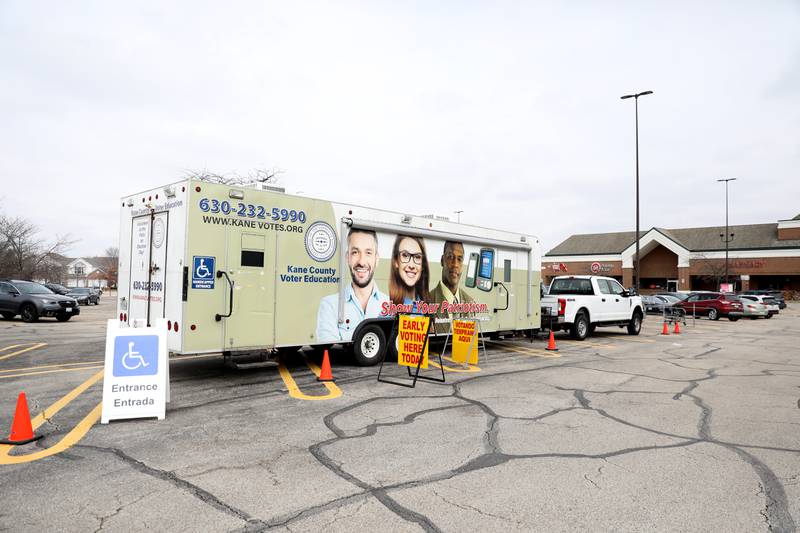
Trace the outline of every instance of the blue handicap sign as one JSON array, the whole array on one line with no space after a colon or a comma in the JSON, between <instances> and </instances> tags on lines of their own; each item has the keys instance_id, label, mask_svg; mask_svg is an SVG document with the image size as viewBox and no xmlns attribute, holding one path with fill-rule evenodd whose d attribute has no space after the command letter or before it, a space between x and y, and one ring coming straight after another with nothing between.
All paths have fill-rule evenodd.
<instances>
[{"instance_id":1,"label":"blue handicap sign","mask_svg":"<svg viewBox=\"0 0 800 533\"><path fill-rule=\"evenodd\" d=\"M158 357L159 339L157 335L138 335L134 336L122 336L116 337L114 345L113 376L117 377L140 376L156 375L158 371Z\"/></svg>"},{"instance_id":2,"label":"blue handicap sign","mask_svg":"<svg viewBox=\"0 0 800 533\"><path fill-rule=\"evenodd\" d=\"M192 277L192 289L214 289L215 277L215 257L211 256L193 256Z\"/></svg>"}]
</instances>

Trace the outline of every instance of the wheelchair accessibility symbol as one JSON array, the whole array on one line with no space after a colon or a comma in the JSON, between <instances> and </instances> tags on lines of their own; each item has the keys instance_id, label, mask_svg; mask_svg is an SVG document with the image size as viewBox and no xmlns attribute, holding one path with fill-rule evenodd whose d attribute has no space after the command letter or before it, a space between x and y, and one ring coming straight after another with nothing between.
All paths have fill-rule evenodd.
<instances>
[{"instance_id":1,"label":"wheelchair accessibility symbol","mask_svg":"<svg viewBox=\"0 0 800 533\"><path fill-rule=\"evenodd\" d=\"M209 256L193 256L192 279L192 289L213 289L215 280L215 257Z\"/></svg>"},{"instance_id":2,"label":"wheelchair accessibility symbol","mask_svg":"<svg viewBox=\"0 0 800 533\"><path fill-rule=\"evenodd\" d=\"M158 370L158 335L140 335L138 336L120 336L115 339L114 352L113 376L118 377L156 375Z\"/></svg>"}]
</instances>

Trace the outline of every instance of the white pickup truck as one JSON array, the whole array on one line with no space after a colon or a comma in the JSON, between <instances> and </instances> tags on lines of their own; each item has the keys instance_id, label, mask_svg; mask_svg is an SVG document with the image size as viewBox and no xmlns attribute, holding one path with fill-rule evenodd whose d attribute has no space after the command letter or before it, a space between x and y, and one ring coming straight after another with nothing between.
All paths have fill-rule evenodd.
<instances>
[{"instance_id":1,"label":"white pickup truck","mask_svg":"<svg viewBox=\"0 0 800 533\"><path fill-rule=\"evenodd\" d=\"M543 327L548 327L555 331L568 330L574 339L583 340L599 326L613 326L626 327L629 334L636 335L640 333L644 312L641 297L632 295L618 282L610 277L588 276L562 276L552 279L547 296L543 296L541 302Z\"/></svg>"}]
</instances>

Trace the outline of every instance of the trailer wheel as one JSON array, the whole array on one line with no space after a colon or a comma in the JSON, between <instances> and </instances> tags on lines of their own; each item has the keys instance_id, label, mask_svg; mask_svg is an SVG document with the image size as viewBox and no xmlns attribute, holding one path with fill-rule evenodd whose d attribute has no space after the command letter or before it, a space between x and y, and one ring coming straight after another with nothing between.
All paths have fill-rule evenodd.
<instances>
[{"instance_id":1,"label":"trailer wheel","mask_svg":"<svg viewBox=\"0 0 800 533\"><path fill-rule=\"evenodd\" d=\"M353 341L353 351L356 362L361 366L372 366L378 363L385 352L387 346L385 334L381 327L374 324L364 326Z\"/></svg>"}]
</instances>

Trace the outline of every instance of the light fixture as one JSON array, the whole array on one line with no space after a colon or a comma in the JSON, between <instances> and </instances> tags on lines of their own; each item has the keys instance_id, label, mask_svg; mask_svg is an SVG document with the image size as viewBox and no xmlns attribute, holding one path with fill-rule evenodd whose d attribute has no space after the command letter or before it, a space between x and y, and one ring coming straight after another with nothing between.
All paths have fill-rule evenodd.
<instances>
[{"instance_id":1,"label":"light fixture","mask_svg":"<svg viewBox=\"0 0 800 533\"><path fill-rule=\"evenodd\" d=\"M168 186L163 189L164 193L167 198L172 198L176 196L176 193L174 187L170 186Z\"/></svg>"},{"instance_id":2,"label":"light fixture","mask_svg":"<svg viewBox=\"0 0 800 533\"><path fill-rule=\"evenodd\" d=\"M233 199L244 199L244 192L243 190L235 189L231 189L229 192L229 197Z\"/></svg>"}]
</instances>

